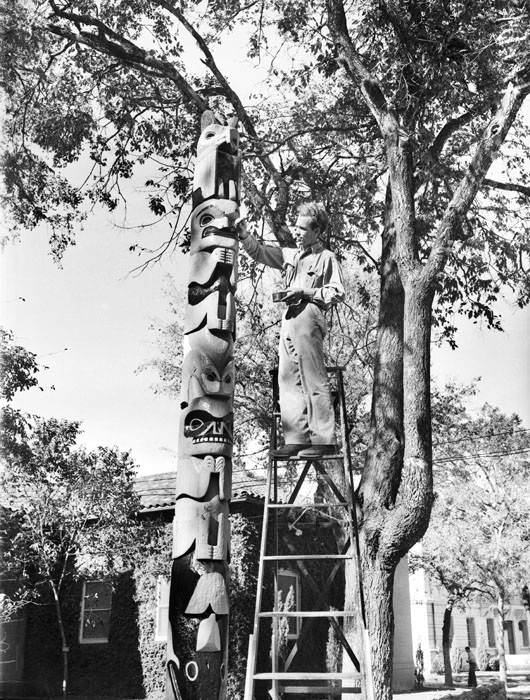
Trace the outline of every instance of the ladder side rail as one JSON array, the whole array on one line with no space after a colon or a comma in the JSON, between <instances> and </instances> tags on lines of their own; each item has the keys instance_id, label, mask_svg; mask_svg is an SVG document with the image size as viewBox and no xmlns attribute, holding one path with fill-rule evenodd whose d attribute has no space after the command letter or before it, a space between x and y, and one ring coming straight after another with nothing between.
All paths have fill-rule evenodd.
<instances>
[{"instance_id":1,"label":"ladder side rail","mask_svg":"<svg viewBox=\"0 0 530 700\"><path fill-rule=\"evenodd\" d=\"M352 544L355 553L356 575L362 626L363 647L362 652L365 666L363 675L361 670L364 687L364 697L368 700L374 700L374 693L372 673L372 660L370 640L368 630L364 590L362 580L361 555L359 542L357 512L357 500L353 475L351 452L349 440L349 431L347 425L347 411L342 370L338 377L341 399L341 420L343 436L343 449L345 476L350 485L351 501L351 519L350 524L352 535Z\"/></svg>"},{"instance_id":2,"label":"ladder side rail","mask_svg":"<svg viewBox=\"0 0 530 700\"><path fill-rule=\"evenodd\" d=\"M244 700L253 700L254 682L254 676L256 672L257 659L259 644L260 610L261 612L265 566L265 556L267 544L268 531L269 505L271 498L273 464L271 459L269 458L265 491L265 497L260 548L254 619L253 624L252 643L249 647L250 654L249 655L247 672L251 679L248 685L245 689L245 695ZM273 392L273 403L272 408L273 416L270 431L270 444L275 446L277 442L277 430L276 419L274 416L274 410L277 399L277 371L270 370Z\"/></svg>"},{"instance_id":3,"label":"ladder side rail","mask_svg":"<svg viewBox=\"0 0 530 700\"><path fill-rule=\"evenodd\" d=\"M367 624L364 594L362 583L361 559L358 532L357 509L357 501L354 482L350 446L347 425L347 413L342 369L337 371L338 376L339 392L341 397L340 406L341 428L343 444L343 448L345 479L350 491L351 503L351 539L355 554L355 560L357 572L357 581L359 593L359 601L363 625L366 629Z\"/></svg>"}]
</instances>

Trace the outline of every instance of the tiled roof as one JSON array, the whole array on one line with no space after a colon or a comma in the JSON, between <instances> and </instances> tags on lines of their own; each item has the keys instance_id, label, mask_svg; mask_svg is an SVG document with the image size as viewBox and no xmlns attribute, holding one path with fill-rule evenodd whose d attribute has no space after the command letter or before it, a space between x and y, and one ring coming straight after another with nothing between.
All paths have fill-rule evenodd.
<instances>
[{"instance_id":1,"label":"tiled roof","mask_svg":"<svg viewBox=\"0 0 530 700\"><path fill-rule=\"evenodd\" d=\"M175 472L163 472L150 475L138 476L135 481L135 489L140 497L144 512L151 510L163 510L171 508L175 502ZM248 479L238 485L238 481L234 481L233 488L232 501L263 501L265 485L260 479L251 484Z\"/></svg>"}]
</instances>

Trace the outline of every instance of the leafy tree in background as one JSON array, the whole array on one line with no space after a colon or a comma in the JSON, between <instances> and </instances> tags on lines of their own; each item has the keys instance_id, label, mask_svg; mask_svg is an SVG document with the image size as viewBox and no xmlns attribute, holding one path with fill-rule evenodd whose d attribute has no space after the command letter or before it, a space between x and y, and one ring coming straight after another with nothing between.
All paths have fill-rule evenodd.
<instances>
[{"instance_id":1,"label":"leafy tree in background","mask_svg":"<svg viewBox=\"0 0 530 700\"><path fill-rule=\"evenodd\" d=\"M8 330L0 327L0 395L6 402L10 402L13 398L16 392L25 390L37 385L38 381L37 375L39 368L35 354L27 350L21 346L14 345L12 333Z\"/></svg>"},{"instance_id":2,"label":"leafy tree in background","mask_svg":"<svg viewBox=\"0 0 530 700\"><path fill-rule=\"evenodd\" d=\"M139 500L133 489L135 466L129 455L114 448L100 448L89 452L76 445L80 432L79 423L66 420L46 419L26 414L9 406L1 410L0 455L3 470L0 479L0 525L3 544L2 573L4 578L16 576L23 584L18 591L2 600L12 613L23 604L51 595L61 639L63 656L63 695L67 692L69 642L62 615L64 596L70 582L83 576L110 576L128 567L136 550L143 530L130 521L138 510ZM11 398L16 388L28 388L36 383L35 373L37 368L34 355L12 343L10 334L4 334L3 358L10 358L10 366L18 369L10 374L18 379L7 382L6 394Z\"/></svg>"},{"instance_id":3,"label":"leafy tree in background","mask_svg":"<svg viewBox=\"0 0 530 700\"><path fill-rule=\"evenodd\" d=\"M530 434L516 415L506 416L497 409L486 404L475 418L464 412L458 424L455 418L435 447L435 485L438 497L434 507L430 526L422 543L422 553L417 559L434 581L446 590L449 596L442 629L446 684L452 684L448 634L453 606L460 601L474 600L492 606L496 622L496 644L499 655L501 679L506 683L506 667L503 624L508 604L518 600L522 586L530 575Z\"/></svg>"},{"instance_id":4,"label":"leafy tree in background","mask_svg":"<svg viewBox=\"0 0 530 700\"><path fill-rule=\"evenodd\" d=\"M2 157L7 196L16 226L48 225L53 253L58 257L74 239L75 220L87 215L87 203L100 202L114 210L125 197L123 183L135 174L146 179L147 202L155 218L169 221L172 234L162 250L185 243L181 213L190 191L191 168L200 112L210 106L221 116L238 115L243 135L246 202L253 220L263 219L278 242L291 242L286 220L301 197L322 199L332 214L330 243L340 252L350 248L379 280L379 312L373 354L373 401L365 465L359 492L363 577L366 585L376 698L391 698L393 574L398 561L426 531L433 499L430 397L430 345L432 325L438 325L452 343L455 328L446 314L454 309L498 327L494 303L503 285L513 290L519 305L528 303L528 232L525 228L530 190L520 175L525 164L520 154L528 129L516 119L530 89L529 14L526 2L409 2L402 6L390 0L346 4L339 0L260 3L210 2L207 6L169 0L48 0L4 2L3 83L9 100L8 147ZM243 36L261 82L254 95L242 101L216 56ZM90 162L87 176L79 183L68 164ZM503 160L495 178L487 172L503 145ZM192 59L190 41L194 41L201 61Z\"/></svg>"}]
</instances>

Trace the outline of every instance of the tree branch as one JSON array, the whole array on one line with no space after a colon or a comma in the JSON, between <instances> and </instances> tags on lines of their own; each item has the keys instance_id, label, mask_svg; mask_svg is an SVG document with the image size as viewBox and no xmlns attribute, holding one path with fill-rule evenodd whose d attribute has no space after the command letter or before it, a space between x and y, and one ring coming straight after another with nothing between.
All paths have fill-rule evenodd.
<instances>
[{"instance_id":1,"label":"tree branch","mask_svg":"<svg viewBox=\"0 0 530 700\"><path fill-rule=\"evenodd\" d=\"M97 34L82 29L72 30L56 24L48 24L46 28L51 33L77 43L82 43L99 52L119 59L125 63L148 71L151 75L171 80L176 86L186 100L196 105L199 110L204 111L208 108L208 104L193 88L179 71L170 63L157 57L151 52L143 49L127 39L122 37L109 27L99 20L86 15L67 12L61 9L51 0L50 3L55 15L59 18L75 23L77 27L83 25L94 26L97 30Z\"/></svg>"},{"instance_id":2,"label":"tree branch","mask_svg":"<svg viewBox=\"0 0 530 700\"><path fill-rule=\"evenodd\" d=\"M447 142L459 129L472 121L477 116L485 111L486 105L482 104L457 117L448 120L438 133L429 149L428 153L433 162L438 160L444 147Z\"/></svg>"},{"instance_id":3,"label":"tree branch","mask_svg":"<svg viewBox=\"0 0 530 700\"><path fill-rule=\"evenodd\" d=\"M530 90L530 86L522 88L510 84L506 90L496 113L492 118L486 128L478 145L477 149L440 222L432 249L422 274L423 280L429 285L433 284L437 276L442 270L454 243L455 233L458 229L459 221L469 208L504 140L526 96Z\"/></svg>"},{"instance_id":4,"label":"tree branch","mask_svg":"<svg viewBox=\"0 0 530 700\"><path fill-rule=\"evenodd\" d=\"M516 192L524 195L530 197L530 186L522 185L518 183L514 183L502 182L486 178L485 177L483 184L490 187L502 190Z\"/></svg>"},{"instance_id":5,"label":"tree branch","mask_svg":"<svg viewBox=\"0 0 530 700\"><path fill-rule=\"evenodd\" d=\"M377 80L365 66L353 43L348 30L344 6L342 0L326 0L326 4L328 16L328 24L331 36L337 48L339 61L357 84L362 93L366 103L377 122L382 134L386 137L397 132L399 128L398 120L389 105Z\"/></svg>"}]
</instances>

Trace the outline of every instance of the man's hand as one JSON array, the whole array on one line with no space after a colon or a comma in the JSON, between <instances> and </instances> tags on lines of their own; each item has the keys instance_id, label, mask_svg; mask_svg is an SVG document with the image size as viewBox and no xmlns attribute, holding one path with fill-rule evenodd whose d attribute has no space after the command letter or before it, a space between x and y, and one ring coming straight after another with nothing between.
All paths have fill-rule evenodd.
<instances>
[{"instance_id":1,"label":"man's hand","mask_svg":"<svg viewBox=\"0 0 530 700\"><path fill-rule=\"evenodd\" d=\"M246 239L249 234L247 228L247 223L245 218L238 218L235 223L235 228L237 233L238 239L242 241Z\"/></svg>"},{"instance_id":2,"label":"man's hand","mask_svg":"<svg viewBox=\"0 0 530 700\"><path fill-rule=\"evenodd\" d=\"M287 293L282 300L286 303L291 304L299 303L298 302L305 298L305 293L303 289L299 288L288 289Z\"/></svg>"}]
</instances>

